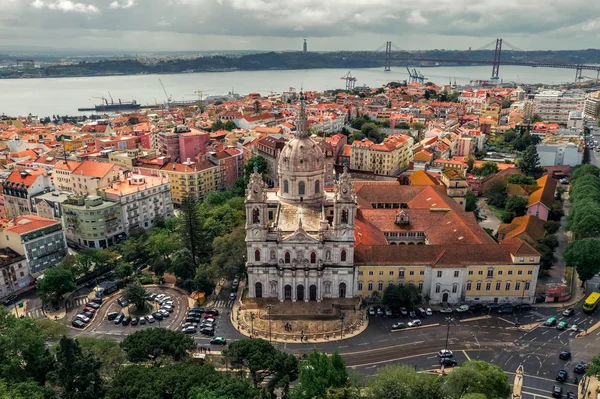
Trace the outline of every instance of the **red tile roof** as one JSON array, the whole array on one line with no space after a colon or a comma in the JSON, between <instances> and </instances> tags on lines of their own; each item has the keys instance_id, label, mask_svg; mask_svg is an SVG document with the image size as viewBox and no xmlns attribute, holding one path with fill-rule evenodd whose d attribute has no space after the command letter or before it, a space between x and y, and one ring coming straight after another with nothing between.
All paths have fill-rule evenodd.
<instances>
[{"instance_id":1,"label":"red tile roof","mask_svg":"<svg viewBox=\"0 0 600 399\"><path fill-rule=\"evenodd\" d=\"M74 169L73 173L79 175L101 178L105 176L116 164L102 162L88 161L84 161L78 166Z\"/></svg>"},{"instance_id":2,"label":"red tile roof","mask_svg":"<svg viewBox=\"0 0 600 399\"><path fill-rule=\"evenodd\" d=\"M21 216L16 219L12 226L6 227L4 230L15 233L20 235L49 226L54 225L60 224L60 222L53 220L31 215Z\"/></svg>"}]
</instances>

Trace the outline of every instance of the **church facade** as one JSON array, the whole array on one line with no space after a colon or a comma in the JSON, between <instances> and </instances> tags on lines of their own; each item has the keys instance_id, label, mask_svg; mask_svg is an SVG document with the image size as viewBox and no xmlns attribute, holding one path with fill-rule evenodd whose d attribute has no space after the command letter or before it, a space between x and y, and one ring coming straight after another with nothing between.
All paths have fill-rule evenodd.
<instances>
[{"instance_id":1,"label":"church facade","mask_svg":"<svg viewBox=\"0 0 600 399\"><path fill-rule=\"evenodd\" d=\"M356 295L358 274L354 264L354 224L356 212L356 194L349 174L344 172L332 188L325 188L326 169L325 158L320 145L312 140L308 131L304 100L301 99L295 137L287 143L280 154L278 166L278 187L269 190L258 172L252 174L246 192L246 237L249 298L276 298L282 301L320 301L326 298L350 298Z\"/></svg>"}]
</instances>

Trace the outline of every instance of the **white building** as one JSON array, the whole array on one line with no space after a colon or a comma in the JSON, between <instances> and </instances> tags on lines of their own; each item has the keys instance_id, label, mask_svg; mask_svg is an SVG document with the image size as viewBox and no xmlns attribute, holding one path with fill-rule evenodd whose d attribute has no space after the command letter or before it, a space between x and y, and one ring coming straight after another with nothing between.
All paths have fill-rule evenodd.
<instances>
[{"instance_id":1,"label":"white building","mask_svg":"<svg viewBox=\"0 0 600 399\"><path fill-rule=\"evenodd\" d=\"M585 99L583 95L577 91L560 91L550 90L536 94L533 100L532 115L538 115L544 122L551 123L567 123L570 111L579 113L583 112Z\"/></svg>"},{"instance_id":2,"label":"white building","mask_svg":"<svg viewBox=\"0 0 600 399\"><path fill-rule=\"evenodd\" d=\"M573 143L561 143L544 143L536 145L538 154L540 158L540 166L555 166L566 165L574 167L581 164L583 159L583 153L577 145Z\"/></svg>"},{"instance_id":3,"label":"white building","mask_svg":"<svg viewBox=\"0 0 600 399\"><path fill-rule=\"evenodd\" d=\"M279 158L278 171L278 190L268 190L259 173L252 174L246 193L246 224L247 262L249 286L249 297L254 298L277 298L281 301L320 301L325 298L339 298L352 297L356 294L357 276L353 261L354 242L355 194L349 174L344 172L332 191L325 191L324 183L325 175L324 155L319 145L312 140L308 131L304 101L302 97L295 135L284 147Z\"/></svg>"}]
</instances>

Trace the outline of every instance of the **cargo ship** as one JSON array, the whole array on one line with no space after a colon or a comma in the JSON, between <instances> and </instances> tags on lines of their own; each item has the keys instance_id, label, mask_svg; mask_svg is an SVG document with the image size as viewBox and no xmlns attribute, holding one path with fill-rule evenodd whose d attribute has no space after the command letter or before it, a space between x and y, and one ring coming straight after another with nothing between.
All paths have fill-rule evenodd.
<instances>
[{"instance_id":1,"label":"cargo ship","mask_svg":"<svg viewBox=\"0 0 600 399\"><path fill-rule=\"evenodd\" d=\"M116 103L111 99L110 103L106 98L102 97L102 104L96 105L92 108L78 108L78 111L83 112L87 111L106 112L112 112L132 110L137 110L141 108L141 104L139 104L135 99L130 102L123 102L119 99Z\"/></svg>"}]
</instances>

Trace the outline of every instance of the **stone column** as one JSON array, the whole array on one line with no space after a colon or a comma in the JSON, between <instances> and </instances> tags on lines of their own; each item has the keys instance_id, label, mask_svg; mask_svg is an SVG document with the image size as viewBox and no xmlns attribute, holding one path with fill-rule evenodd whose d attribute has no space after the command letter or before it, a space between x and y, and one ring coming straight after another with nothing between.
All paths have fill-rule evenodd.
<instances>
[{"instance_id":1,"label":"stone column","mask_svg":"<svg viewBox=\"0 0 600 399\"><path fill-rule=\"evenodd\" d=\"M297 292L296 288L297 280L296 282L296 277L295 274L292 278L292 293L291 291L292 297L292 301L295 302L296 302L297 298L296 294Z\"/></svg>"},{"instance_id":2,"label":"stone column","mask_svg":"<svg viewBox=\"0 0 600 399\"><path fill-rule=\"evenodd\" d=\"M308 279L305 273L304 282L304 301L307 302L309 301L310 294L310 290L308 284Z\"/></svg>"},{"instance_id":3,"label":"stone column","mask_svg":"<svg viewBox=\"0 0 600 399\"><path fill-rule=\"evenodd\" d=\"M318 276L317 281L317 302L321 302L322 298L322 277Z\"/></svg>"},{"instance_id":4,"label":"stone column","mask_svg":"<svg viewBox=\"0 0 600 399\"><path fill-rule=\"evenodd\" d=\"M279 298L280 302L283 302L285 297L284 294L284 287L283 280L282 276L279 276L278 279L278 288Z\"/></svg>"}]
</instances>

